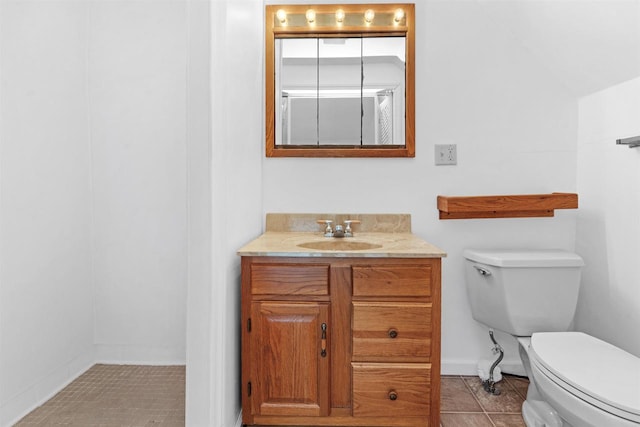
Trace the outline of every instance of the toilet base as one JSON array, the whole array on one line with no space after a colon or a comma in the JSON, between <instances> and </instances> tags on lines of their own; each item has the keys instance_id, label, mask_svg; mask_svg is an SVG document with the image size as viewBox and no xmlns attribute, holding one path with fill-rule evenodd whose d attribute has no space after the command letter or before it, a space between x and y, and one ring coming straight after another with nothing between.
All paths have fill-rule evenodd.
<instances>
[{"instance_id":1,"label":"toilet base","mask_svg":"<svg viewBox=\"0 0 640 427\"><path fill-rule=\"evenodd\" d=\"M523 403L522 410L522 415L527 427L563 427L563 422L556 411L547 403L543 401L530 399L527 395L527 400Z\"/></svg>"},{"instance_id":2,"label":"toilet base","mask_svg":"<svg viewBox=\"0 0 640 427\"><path fill-rule=\"evenodd\" d=\"M555 409L546 402L538 390L534 381L532 374L530 361L528 355L528 347L531 341L530 337L518 337L519 351L523 365L529 381L529 386L527 392L526 399L522 407L522 415L527 427L567 427Z\"/></svg>"}]
</instances>

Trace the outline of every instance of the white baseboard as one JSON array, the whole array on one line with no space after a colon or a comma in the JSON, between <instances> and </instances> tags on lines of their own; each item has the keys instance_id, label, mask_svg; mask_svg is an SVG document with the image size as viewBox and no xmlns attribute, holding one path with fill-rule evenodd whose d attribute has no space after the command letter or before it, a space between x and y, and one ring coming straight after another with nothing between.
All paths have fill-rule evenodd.
<instances>
[{"instance_id":1,"label":"white baseboard","mask_svg":"<svg viewBox=\"0 0 640 427\"><path fill-rule=\"evenodd\" d=\"M95 344L95 364L106 364L143 365L186 365L186 353L184 347L149 346L131 345Z\"/></svg>"},{"instance_id":2,"label":"white baseboard","mask_svg":"<svg viewBox=\"0 0 640 427\"><path fill-rule=\"evenodd\" d=\"M477 360L444 359L441 361L441 375L454 375L477 376ZM525 372L520 359L505 359L499 365L502 372L505 373L522 376L526 376Z\"/></svg>"},{"instance_id":3,"label":"white baseboard","mask_svg":"<svg viewBox=\"0 0 640 427\"><path fill-rule=\"evenodd\" d=\"M242 410L240 410L240 412L238 416L237 420L234 427L241 427L242 425Z\"/></svg>"},{"instance_id":4,"label":"white baseboard","mask_svg":"<svg viewBox=\"0 0 640 427\"><path fill-rule=\"evenodd\" d=\"M0 426L5 427L12 426L29 413L47 401L94 365L93 352L92 347L76 357L53 371L36 383L33 384L18 394L14 396L0 408Z\"/></svg>"}]
</instances>

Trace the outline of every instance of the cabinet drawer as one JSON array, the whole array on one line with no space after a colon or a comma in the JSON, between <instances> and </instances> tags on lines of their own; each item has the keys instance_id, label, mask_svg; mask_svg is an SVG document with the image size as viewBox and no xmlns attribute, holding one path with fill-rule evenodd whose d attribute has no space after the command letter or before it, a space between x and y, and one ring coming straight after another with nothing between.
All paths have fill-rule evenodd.
<instances>
[{"instance_id":1,"label":"cabinet drawer","mask_svg":"<svg viewBox=\"0 0 640 427\"><path fill-rule=\"evenodd\" d=\"M431 295L431 282L432 268L428 265L418 265L414 266L408 265L391 265L383 266L354 266L352 270L353 278L353 296L372 296L395 297L412 296L427 297Z\"/></svg>"},{"instance_id":2,"label":"cabinet drawer","mask_svg":"<svg viewBox=\"0 0 640 427\"><path fill-rule=\"evenodd\" d=\"M399 361L428 361L430 356L432 328L430 303L393 303L353 302L352 330L353 348L352 361L382 361L386 360Z\"/></svg>"},{"instance_id":3,"label":"cabinet drawer","mask_svg":"<svg viewBox=\"0 0 640 427\"><path fill-rule=\"evenodd\" d=\"M430 364L400 364L378 363L352 363L353 396L353 416L360 416L428 416L430 411Z\"/></svg>"},{"instance_id":4,"label":"cabinet drawer","mask_svg":"<svg viewBox=\"0 0 640 427\"><path fill-rule=\"evenodd\" d=\"M329 294L329 265L282 264L284 265L271 264L267 265L253 264L251 267L251 293L255 295L303 295L320 296Z\"/></svg>"}]
</instances>

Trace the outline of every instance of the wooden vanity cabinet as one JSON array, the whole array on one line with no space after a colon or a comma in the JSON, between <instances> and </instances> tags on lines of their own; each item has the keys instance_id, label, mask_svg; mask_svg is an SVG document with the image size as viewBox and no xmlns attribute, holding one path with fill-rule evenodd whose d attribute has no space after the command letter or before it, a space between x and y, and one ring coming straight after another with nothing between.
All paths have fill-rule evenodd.
<instances>
[{"instance_id":1,"label":"wooden vanity cabinet","mask_svg":"<svg viewBox=\"0 0 640 427\"><path fill-rule=\"evenodd\" d=\"M439 426L440 390L440 258L333 258L243 256L242 261L242 400L244 425L299 426L383 426L398 427Z\"/></svg>"}]
</instances>

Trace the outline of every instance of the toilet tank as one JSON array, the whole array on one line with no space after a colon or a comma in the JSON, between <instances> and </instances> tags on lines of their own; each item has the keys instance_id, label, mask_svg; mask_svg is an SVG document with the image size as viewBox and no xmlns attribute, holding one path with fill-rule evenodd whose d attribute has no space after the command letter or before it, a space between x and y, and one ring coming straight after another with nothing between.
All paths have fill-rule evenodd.
<instances>
[{"instance_id":1,"label":"toilet tank","mask_svg":"<svg viewBox=\"0 0 640 427\"><path fill-rule=\"evenodd\" d=\"M473 318L489 327L503 331L516 336L530 336L535 332L552 332L565 331L569 328L575 312L580 282L581 269L584 263L581 257L573 253L556 249L540 250L505 249L501 250L468 249L463 252L465 260L465 280Z\"/></svg>"}]
</instances>

